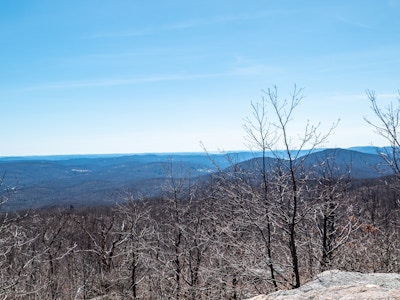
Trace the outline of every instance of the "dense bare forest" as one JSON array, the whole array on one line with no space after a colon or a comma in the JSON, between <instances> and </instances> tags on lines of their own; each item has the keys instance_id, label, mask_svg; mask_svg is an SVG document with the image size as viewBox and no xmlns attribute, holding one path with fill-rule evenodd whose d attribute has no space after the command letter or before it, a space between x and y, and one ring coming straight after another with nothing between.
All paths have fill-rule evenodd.
<instances>
[{"instance_id":1,"label":"dense bare forest","mask_svg":"<svg viewBox=\"0 0 400 300\"><path fill-rule=\"evenodd\" d=\"M367 272L400 272L400 185L397 166L397 135L387 135L398 128L398 110L392 108L386 111L377 107L374 93L368 93L378 122L370 121L378 133L388 137L392 152L384 154L388 163L393 166L395 175L377 179L355 180L337 167L334 160L326 157L313 166L306 166L308 154L325 142L335 125L325 134L319 133L319 127L306 123L304 133L299 140L290 135L290 122L301 99L301 90L295 89L289 100L280 102L275 88L267 91L263 101L253 105L253 115L246 119L245 129L249 147L265 154L254 159L246 166L232 163L231 167L216 173L202 181L193 182L188 174L178 175L179 165L172 163L164 166L168 179L163 182L163 196L155 199L142 199L125 194L125 203L111 207L69 208L1 214L0 237L0 294L3 299L244 299L258 294L298 287L321 271L332 269ZM287 152L270 161L264 152L282 148ZM4 190L1 201L12 201L13 191ZM310 149L305 155L299 156L299 150Z\"/></svg>"},{"instance_id":2,"label":"dense bare forest","mask_svg":"<svg viewBox=\"0 0 400 300\"><path fill-rule=\"evenodd\" d=\"M326 177L322 180L301 182L298 193L299 205L295 221L295 231L292 237L293 207L282 178L271 184L267 199L254 178L242 172L236 172L228 182L217 177L202 187L192 187L183 179L170 179L170 189L162 199L136 200L111 208L58 209L3 215L1 229L1 294L3 299L89 299L102 295L131 299L239 299L284 288L291 288L308 280L321 271L334 268L345 270L368 272L400 272L399 194L391 183L375 180L360 183ZM293 241L297 250L293 254Z\"/></svg>"}]
</instances>

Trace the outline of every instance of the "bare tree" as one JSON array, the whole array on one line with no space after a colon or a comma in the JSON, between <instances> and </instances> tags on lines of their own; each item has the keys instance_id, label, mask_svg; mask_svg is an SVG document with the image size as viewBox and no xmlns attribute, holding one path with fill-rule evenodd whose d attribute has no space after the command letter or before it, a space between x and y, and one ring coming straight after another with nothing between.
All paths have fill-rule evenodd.
<instances>
[{"instance_id":1,"label":"bare tree","mask_svg":"<svg viewBox=\"0 0 400 300\"><path fill-rule=\"evenodd\" d=\"M359 218L346 209L352 205L354 196L348 192L351 182L351 161L348 166L339 165L336 160L336 152L342 150L331 150L328 152L321 152L317 160L315 174L310 180L312 187L312 194L313 212L311 219L315 224L312 228L317 230L310 230L310 233L314 232L317 238L312 240L313 245L309 248L317 252L317 259L319 263L319 267L318 271L324 271L332 268L335 262L335 257L342 255L340 248L344 246L351 234L358 230L359 226Z\"/></svg>"},{"instance_id":2,"label":"bare tree","mask_svg":"<svg viewBox=\"0 0 400 300\"><path fill-rule=\"evenodd\" d=\"M370 101L372 112L376 118L376 122L366 117L363 118L367 123L373 127L376 134L384 138L390 147L383 149L383 152L380 152L381 156L392 169L396 175L400 175L400 91L397 100L397 105L392 102L386 107L382 107L378 105L376 95L374 91L367 90L367 95Z\"/></svg>"},{"instance_id":3,"label":"bare tree","mask_svg":"<svg viewBox=\"0 0 400 300\"><path fill-rule=\"evenodd\" d=\"M276 142L276 136L275 132L271 131L271 125L268 119L267 105L268 103L264 97L260 103L252 103L252 118L246 117L245 122L244 129L246 133L245 139L248 141L248 145L251 150L261 151L261 163L256 159L257 169L260 173L262 180L261 194L263 210L265 218L265 227L260 225L256 226L259 231L264 242L267 253L267 258L270 275L275 291L279 288L275 277L275 273L273 261L271 239L272 241L272 231L271 210L272 204L269 191L270 187L269 171L270 167L267 163L267 151L270 150L270 146Z\"/></svg>"},{"instance_id":4,"label":"bare tree","mask_svg":"<svg viewBox=\"0 0 400 300\"><path fill-rule=\"evenodd\" d=\"M6 209L0 213L0 297L3 299L8 299L20 297L27 297L36 293L36 287L32 284L30 279L34 273L34 268L32 267L38 259L38 255L30 250L37 237L37 234L31 235L29 231L24 224L29 215L27 212L11 212ZM10 187L5 184L5 171L3 175L0 179L0 209L13 197L17 190L16 187Z\"/></svg>"},{"instance_id":5,"label":"bare tree","mask_svg":"<svg viewBox=\"0 0 400 300\"><path fill-rule=\"evenodd\" d=\"M389 271L397 268L394 263L393 255L398 251L398 237L400 234L400 225L399 221L400 215L400 202L398 199L398 194L400 190L400 98L400 90L398 93L397 99L391 102L385 107L378 104L377 97L374 91L367 90L367 96L371 105L371 110L375 118L371 119L364 116L366 122L371 125L377 135L383 138L389 147L378 148L378 152L385 162L392 170L395 175L395 182L389 179L385 180L383 188L379 193L378 199L374 199L374 193L377 192L376 186L373 191L369 196L366 203L373 206L369 208L370 219L371 223L367 224L364 228L365 232L375 237L380 237L380 239L385 241L384 246L378 250L387 249L380 256L378 260L384 260L384 269Z\"/></svg>"},{"instance_id":6,"label":"bare tree","mask_svg":"<svg viewBox=\"0 0 400 300\"><path fill-rule=\"evenodd\" d=\"M116 212L121 224L120 225L119 234L122 238L119 244L119 254L122 258L120 265L120 281L128 282L126 290L121 291L126 298L129 290L131 299L139 299L152 296L147 294L147 286L149 286L147 279L153 265L151 257L155 250L154 240L155 236L155 222L150 216L150 204L142 199L136 199L131 195L127 195L123 197L128 201L126 203L117 205Z\"/></svg>"},{"instance_id":7,"label":"bare tree","mask_svg":"<svg viewBox=\"0 0 400 300\"><path fill-rule=\"evenodd\" d=\"M293 279L292 288L300 287L300 274L297 244L297 225L301 222L306 212L300 208L303 190L306 186L307 174L304 170L304 162L313 151L324 144L334 128L335 124L324 134L320 133L319 125L311 125L307 120L303 133L296 138L291 131L290 125L295 111L303 100L302 91L295 86L288 100L279 98L277 86L267 90L260 104L253 104L253 119L248 119L245 127L248 141L262 151L262 174L265 197L269 194L265 161L265 154L268 150L275 158L277 162L273 170L275 190L277 194L278 209L274 209L275 213L275 221L287 236L287 244L290 254Z\"/></svg>"}]
</instances>

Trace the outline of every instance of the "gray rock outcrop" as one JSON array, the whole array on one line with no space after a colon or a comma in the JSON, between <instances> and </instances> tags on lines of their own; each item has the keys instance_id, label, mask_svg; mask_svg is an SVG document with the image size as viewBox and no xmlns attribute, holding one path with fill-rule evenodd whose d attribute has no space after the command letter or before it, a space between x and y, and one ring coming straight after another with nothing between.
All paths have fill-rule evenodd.
<instances>
[{"instance_id":1,"label":"gray rock outcrop","mask_svg":"<svg viewBox=\"0 0 400 300\"><path fill-rule=\"evenodd\" d=\"M347 272L335 270L326 271L316 276L316 279L303 285L298 289L279 291L266 295L260 295L247 300L278 300L299 299L303 300L308 299L329 300L344 299L348 300L361 299L373 299L400 300L400 274L394 273L372 273L366 274L355 272Z\"/></svg>"}]
</instances>

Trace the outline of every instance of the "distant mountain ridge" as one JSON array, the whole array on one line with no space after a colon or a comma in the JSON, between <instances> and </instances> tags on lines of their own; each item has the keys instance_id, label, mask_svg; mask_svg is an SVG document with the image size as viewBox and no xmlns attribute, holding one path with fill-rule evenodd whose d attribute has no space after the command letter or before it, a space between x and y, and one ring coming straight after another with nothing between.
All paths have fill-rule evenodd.
<instances>
[{"instance_id":1,"label":"distant mountain ridge","mask_svg":"<svg viewBox=\"0 0 400 300\"><path fill-rule=\"evenodd\" d=\"M223 155L228 155L236 157L242 160L250 159L261 155L261 151L238 150L234 151L228 151L214 152L207 154L203 152L189 152L143 153L132 153L98 154L69 154L55 155L9 156L0 156L0 162L15 161L59 161L79 159L101 159L106 158L131 157L142 157L146 160L146 157L158 157L162 158L169 157L182 157L205 156L210 155L211 157L215 157ZM363 153L371 154L375 154L386 151L389 147L359 146L345 148L342 150L351 150ZM342 148L318 148L313 151L317 152L330 149L342 149ZM275 157L270 151L266 151L266 155L269 157ZM307 150L300 151L300 155L303 155L309 151ZM280 153L283 155L286 151L276 151L276 153Z\"/></svg>"},{"instance_id":2,"label":"distant mountain ridge","mask_svg":"<svg viewBox=\"0 0 400 300\"><path fill-rule=\"evenodd\" d=\"M376 178L393 174L393 170L385 162L379 154L369 154L370 151L362 152L349 149L333 148L331 149L327 149L315 151L306 155L301 155L296 159L294 161L295 166L301 164L305 171L318 177L330 174L329 176L347 176L356 179L361 179ZM250 170L258 168L262 165L260 156L255 158L238 163L237 168L244 170ZM267 155L266 160L266 167L268 172L279 165L285 169L286 161L284 158L277 159Z\"/></svg>"},{"instance_id":3,"label":"distant mountain ridge","mask_svg":"<svg viewBox=\"0 0 400 300\"><path fill-rule=\"evenodd\" d=\"M335 148L333 149L327 149L319 152L313 153L309 156L305 162L305 165L309 167L318 165L321 161L325 163L317 169L318 175L322 175L323 172L331 171L329 168L333 170L339 175L349 174L350 177L355 178L375 178L393 174L393 170L385 162L379 154L372 154L368 151L364 152L348 149Z\"/></svg>"},{"instance_id":4,"label":"distant mountain ridge","mask_svg":"<svg viewBox=\"0 0 400 300\"><path fill-rule=\"evenodd\" d=\"M104 155L87 155L0 158L0 174L4 172L3 189L17 191L1 209L25 209L59 205L87 205L112 204L122 200L123 196L130 192L134 194L149 197L160 195L167 172L174 177L190 177L194 180L217 171L225 169L234 164L251 167L251 162L259 156L261 152L242 151L238 152L215 154L198 153L166 154ZM371 147L366 147L364 152L347 149L318 149L311 153L304 162L305 167L311 168L325 159L335 164L336 172L350 172L353 178L374 178L392 174L390 169L378 154L371 154ZM273 155L269 154L269 161L273 162ZM283 158L284 152L278 152Z\"/></svg>"}]
</instances>

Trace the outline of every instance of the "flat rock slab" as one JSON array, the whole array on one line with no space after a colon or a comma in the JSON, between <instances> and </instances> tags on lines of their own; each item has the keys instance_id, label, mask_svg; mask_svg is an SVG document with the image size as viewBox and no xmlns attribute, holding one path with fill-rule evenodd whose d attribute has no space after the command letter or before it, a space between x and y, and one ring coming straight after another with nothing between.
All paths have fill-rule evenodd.
<instances>
[{"instance_id":1,"label":"flat rock slab","mask_svg":"<svg viewBox=\"0 0 400 300\"><path fill-rule=\"evenodd\" d=\"M326 271L318 275L315 280L307 283L297 289L291 290L280 291L265 295L261 295L254 297L248 300L267 300L276 299L280 300L297 299L306 300L304 299L326 300L330 299L334 300L339 299L347 300L360 299L373 299L400 300L400 274L394 273L371 273L367 274L355 272L347 272L335 270Z\"/></svg>"}]
</instances>

